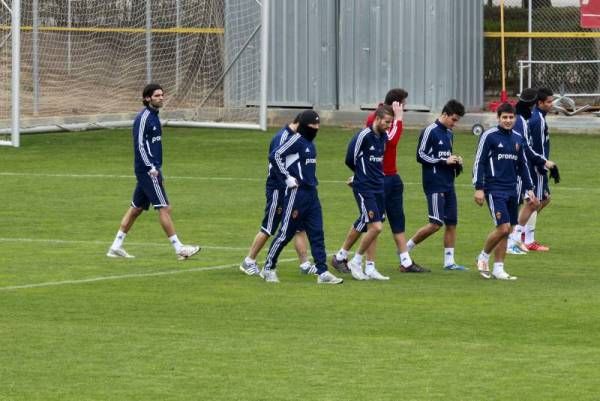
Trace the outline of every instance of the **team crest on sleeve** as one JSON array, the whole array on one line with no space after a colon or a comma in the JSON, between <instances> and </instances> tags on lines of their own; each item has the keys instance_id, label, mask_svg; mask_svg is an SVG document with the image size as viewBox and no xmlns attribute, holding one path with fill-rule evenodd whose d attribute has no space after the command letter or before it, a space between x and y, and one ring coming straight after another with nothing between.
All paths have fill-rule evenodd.
<instances>
[{"instance_id":1,"label":"team crest on sleeve","mask_svg":"<svg viewBox=\"0 0 600 401\"><path fill-rule=\"evenodd\" d=\"M293 210L292 215L291 214L292 219L297 219L298 215L299 215L299 211L296 209L297 210Z\"/></svg>"},{"instance_id":2,"label":"team crest on sleeve","mask_svg":"<svg viewBox=\"0 0 600 401\"><path fill-rule=\"evenodd\" d=\"M282 214L282 207L278 207L276 211L277 214L280 215Z\"/></svg>"}]
</instances>

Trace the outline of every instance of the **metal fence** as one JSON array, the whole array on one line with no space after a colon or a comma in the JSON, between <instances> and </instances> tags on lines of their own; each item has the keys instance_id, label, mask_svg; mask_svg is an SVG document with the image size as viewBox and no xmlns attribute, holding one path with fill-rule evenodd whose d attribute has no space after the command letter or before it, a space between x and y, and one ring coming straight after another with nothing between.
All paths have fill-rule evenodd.
<instances>
[{"instance_id":1,"label":"metal fence","mask_svg":"<svg viewBox=\"0 0 600 401\"><path fill-rule=\"evenodd\" d=\"M580 27L580 0L505 0L505 33L507 76L507 90L510 95L516 95L522 87L548 87L556 93L575 97L578 104L600 104L600 33ZM500 73L499 63L500 51L500 34L499 1L484 1L485 56L484 65L485 93L489 98L499 93Z\"/></svg>"}]
</instances>

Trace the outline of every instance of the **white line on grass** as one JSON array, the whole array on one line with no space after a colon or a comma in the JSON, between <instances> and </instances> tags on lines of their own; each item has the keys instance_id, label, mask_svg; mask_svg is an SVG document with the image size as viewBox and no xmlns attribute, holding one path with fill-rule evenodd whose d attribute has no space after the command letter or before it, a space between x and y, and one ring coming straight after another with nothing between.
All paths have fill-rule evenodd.
<instances>
[{"instance_id":1,"label":"white line on grass","mask_svg":"<svg viewBox=\"0 0 600 401\"><path fill-rule=\"evenodd\" d=\"M94 277L85 279L56 281L12 286L0 287L0 291L6 291L47 287L82 284L106 281L111 281L135 278L153 277L173 275L192 272L197 272L228 269L239 266L236 262L236 264L232 264L213 266L174 270L143 273L139 273ZM288 262L296 260L294 257L290 259L283 259L279 262Z\"/></svg>"},{"instance_id":2,"label":"white line on grass","mask_svg":"<svg viewBox=\"0 0 600 401\"><path fill-rule=\"evenodd\" d=\"M136 177L132 175L91 174L66 174L34 173L10 172L0 172L0 176L39 177L76 178L100 178L115 179L122 178L133 179ZM259 182L263 182L265 178L233 177L213 177L191 176L167 176L167 179L182 180L217 181L236 181ZM553 185L552 190L584 191L591 192L600 192L600 188L578 187L569 187L557 185ZM319 180L320 183L345 184L347 181L337 180ZM455 187L472 187L472 184L464 184L456 183ZM421 185L421 182L406 182L405 180L404 185Z\"/></svg>"},{"instance_id":3,"label":"white line on grass","mask_svg":"<svg viewBox=\"0 0 600 401\"><path fill-rule=\"evenodd\" d=\"M41 243L64 244L77 244L110 245L110 241L86 240L74 240L52 239L19 238L10 238L0 237L0 242L18 242ZM237 251L244 251L248 249L247 247L228 247L220 246L200 245L202 249L226 250ZM127 242L127 245L138 246L158 246L165 245L166 242L159 243L147 242L140 243L132 242Z\"/></svg>"}]
</instances>

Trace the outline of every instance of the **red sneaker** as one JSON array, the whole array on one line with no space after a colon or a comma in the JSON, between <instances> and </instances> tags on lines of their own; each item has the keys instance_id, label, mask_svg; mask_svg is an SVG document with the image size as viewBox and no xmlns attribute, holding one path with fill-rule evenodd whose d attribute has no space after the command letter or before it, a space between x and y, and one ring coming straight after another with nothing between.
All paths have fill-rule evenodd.
<instances>
[{"instance_id":1,"label":"red sneaker","mask_svg":"<svg viewBox=\"0 0 600 401\"><path fill-rule=\"evenodd\" d=\"M534 251L545 252L550 250L551 249L547 246L541 244L536 241L533 242L525 245L529 251Z\"/></svg>"}]
</instances>

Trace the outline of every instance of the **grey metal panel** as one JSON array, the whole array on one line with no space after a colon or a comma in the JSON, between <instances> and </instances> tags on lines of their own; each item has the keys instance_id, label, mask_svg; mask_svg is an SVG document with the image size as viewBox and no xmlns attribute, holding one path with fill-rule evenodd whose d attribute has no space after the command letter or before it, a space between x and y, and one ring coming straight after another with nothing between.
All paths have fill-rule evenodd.
<instances>
[{"instance_id":1,"label":"grey metal panel","mask_svg":"<svg viewBox=\"0 0 600 401\"><path fill-rule=\"evenodd\" d=\"M356 109L365 104L373 104L381 100L389 88L401 86L409 91L408 105L423 106L438 111L449 98L456 97L469 108L479 108L483 103L482 73L483 9L481 0L340 0L339 95L339 109Z\"/></svg>"},{"instance_id":2,"label":"grey metal panel","mask_svg":"<svg viewBox=\"0 0 600 401\"><path fill-rule=\"evenodd\" d=\"M271 1L270 25L269 80L268 103L292 107L314 105L319 108L330 109L336 107L336 54L337 10L335 1L317 0L286 0L286 1Z\"/></svg>"}]
</instances>

